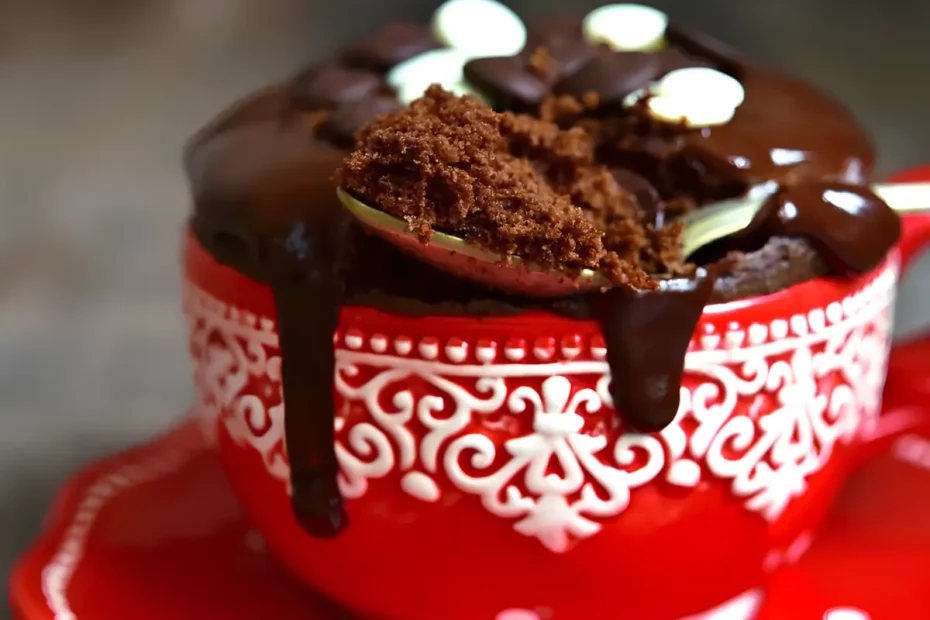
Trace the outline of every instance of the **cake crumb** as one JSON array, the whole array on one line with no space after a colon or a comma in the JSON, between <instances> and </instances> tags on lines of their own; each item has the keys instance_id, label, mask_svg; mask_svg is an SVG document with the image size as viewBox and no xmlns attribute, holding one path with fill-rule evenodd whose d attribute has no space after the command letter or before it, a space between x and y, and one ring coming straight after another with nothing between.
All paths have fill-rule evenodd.
<instances>
[{"instance_id":1,"label":"cake crumb","mask_svg":"<svg viewBox=\"0 0 930 620\"><path fill-rule=\"evenodd\" d=\"M559 71L559 67L545 46L539 46L529 55L527 65L530 71L539 77L545 80L550 80L556 77Z\"/></svg>"},{"instance_id":2,"label":"cake crumb","mask_svg":"<svg viewBox=\"0 0 930 620\"><path fill-rule=\"evenodd\" d=\"M678 252L680 227L671 226L658 229L641 221L641 209L635 193L622 185L610 169L595 162L595 144L589 133L579 128L564 130L551 121L510 113L496 113L474 97L458 97L434 85L408 108L380 118L359 131L356 148L345 160L334 176L336 183L362 200L404 220L421 241L427 242L435 230L456 235L508 258L516 256L540 266L575 274L586 268L600 270L611 282L648 290L659 285L653 274L680 274L686 269Z\"/></svg>"}]
</instances>

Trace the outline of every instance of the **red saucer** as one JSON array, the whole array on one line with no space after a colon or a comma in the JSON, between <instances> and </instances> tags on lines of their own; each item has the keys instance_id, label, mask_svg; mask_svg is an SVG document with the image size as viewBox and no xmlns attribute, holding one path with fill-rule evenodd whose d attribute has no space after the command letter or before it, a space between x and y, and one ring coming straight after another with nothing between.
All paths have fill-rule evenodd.
<instances>
[{"instance_id":1,"label":"red saucer","mask_svg":"<svg viewBox=\"0 0 930 620\"><path fill-rule=\"evenodd\" d=\"M78 474L62 491L48 521L46 531L18 563L10 579L10 598L16 620L234 619L325 620L348 619L298 584L263 550L260 538L248 527L216 459L198 424L191 422L150 443L95 464Z\"/></svg>"},{"instance_id":2,"label":"red saucer","mask_svg":"<svg viewBox=\"0 0 930 620\"><path fill-rule=\"evenodd\" d=\"M16 566L9 584L14 616L21 620L225 619L330 620L349 618L291 579L263 549L260 537L248 527L199 424L191 421L155 441L93 465L77 475L62 491L42 536ZM930 431L899 437L888 452L869 462L849 483L832 516L809 551L800 544L783 559L791 564L776 575L757 620L864 620L930 618L930 471ZM916 403L930 403L930 383L916 380L930 375L930 341L911 346L892 363L924 366L906 385L898 384L887 405L905 411ZM744 618L734 607L753 607L751 594L718 614L703 614L700 618ZM515 610L497 619L528 620L536 614Z\"/></svg>"}]
</instances>

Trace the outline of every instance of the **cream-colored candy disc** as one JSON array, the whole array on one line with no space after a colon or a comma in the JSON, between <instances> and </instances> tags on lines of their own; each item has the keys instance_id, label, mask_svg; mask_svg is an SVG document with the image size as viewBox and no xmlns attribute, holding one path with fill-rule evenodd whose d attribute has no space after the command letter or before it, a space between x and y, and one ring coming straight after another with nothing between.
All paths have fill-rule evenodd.
<instances>
[{"instance_id":1,"label":"cream-colored candy disc","mask_svg":"<svg viewBox=\"0 0 930 620\"><path fill-rule=\"evenodd\" d=\"M583 32L586 40L592 43L603 43L616 50L629 51L649 51L661 47L668 21L666 14L654 8L637 4L613 4L601 7L590 12L583 20Z\"/></svg>"},{"instance_id":2,"label":"cream-colored candy disc","mask_svg":"<svg viewBox=\"0 0 930 620\"><path fill-rule=\"evenodd\" d=\"M670 72L659 81L656 89L658 94L665 97L690 99L696 97L718 101L728 106L737 107L744 101L745 93L743 86L738 80L726 74L711 68L685 68Z\"/></svg>"},{"instance_id":3,"label":"cream-colored candy disc","mask_svg":"<svg viewBox=\"0 0 930 620\"><path fill-rule=\"evenodd\" d=\"M678 97L655 96L650 99L647 104L650 116L660 121L672 124L682 123L687 127L694 128L724 125L734 117L736 107L723 102L699 98L689 99Z\"/></svg>"},{"instance_id":4,"label":"cream-colored candy disc","mask_svg":"<svg viewBox=\"0 0 930 620\"><path fill-rule=\"evenodd\" d=\"M526 44L527 35L525 26L522 21L511 9L493 0L448 0L433 13L432 30L438 41L471 57L513 56L520 52Z\"/></svg>"},{"instance_id":5,"label":"cream-colored candy disc","mask_svg":"<svg viewBox=\"0 0 930 620\"><path fill-rule=\"evenodd\" d=\"M463 69L468 57L457 50L449 49L441 49L425 52L397 65L387 74L386 81L397 91L399 100L405 105L420 97L431 84L437 83L450 90L457 84L464 80Z\"/></svg>"},{"instance_id":6,"label":"cream-colored candy disc","mask_svg":"<svg viewBox=\"0 0 930 620\"><path fill-rule=\"evenodd\" d=\"M648 100L647 108L650 115L658 121L674 124L681 123L690 128L717 126L725 124L732 119L738 106L742 104L745 96L744 90L739 81L721 72L708 68L688 68L670 72L658 82L627 96L624 101L625 107L631 107L647 93L654 95Z\"/></svg>"}]
</instances>

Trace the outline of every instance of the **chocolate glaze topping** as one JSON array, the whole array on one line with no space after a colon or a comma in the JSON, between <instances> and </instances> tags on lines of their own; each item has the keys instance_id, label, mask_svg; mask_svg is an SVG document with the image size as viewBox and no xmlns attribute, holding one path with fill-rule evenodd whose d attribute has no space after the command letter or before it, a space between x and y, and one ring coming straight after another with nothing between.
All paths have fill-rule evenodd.
<instances>
[{"instance_id":1,"label":"chocolate glaze topping","mask_svg":"<svg viewBox=\"0 0 930 620\"><path fill-rule=\"evenodd\" d=\"M865 272L876 267L899 238L901 231L900 219L888 205L866 187L848 185L835 182L809 182L782 188L768 199L749 226L731 242L735 245L743 242L748 247L759 246L773 236L803 237L810 240L835 271Z\"/></svg>"},{"instance_id":2,"label":"chocolate glaze topping","mask_svg":"<svg viewBox=\"0 0 930 620\"><path fill-rule=\"evenodd\" d=\"M726 178L750 185L772 180L789 185L812 179L832 179L858 184L865 183L874 163L871 145L849 112L826 96L790 77L769 70L755 69L744 71L743 85L749 95L730 123L688 134L678 147L685 157L694 156L712 171Z\"/></svg>"},{"instance_id":3,"label":"chocolate glaze topping","mask_svg":"<svg viewBox=\"0 0 930 620\"><path fill-rule=\"evenodd\" d=\"M667 281L651 292L618 287L605 293L557 300L527 299L457 280L413 260L367 234L338 206L330 178L359 128L380 114L398 108L382 74L396 63L438 46L424 27L398 23L349 48L338 65L308 70L290 83L262 91L230 109L196 135L186 147L185 164L194 199L193 230L201 243L220 261L271 286L275 299L282 353L287 447L290 456L294 510L301 524L314 536L332 536L348 523L336 482L338 468L334 451L333 334L343 304L368 304L392 313L498 315L541 309L600 322L607 343L616 405L629 425L647 431L661 429L675 417L685 349L705 303L773 291L833 269L863 271L875 265L898 236L897 219L874 195L851 185L810 184L827 180L857 184L868 178L872 164L871 147L847 110L803 83L759 68L717 41L672 25L667 34L668 46L646 60L585 46L576 20L552 20L530 26L528 49L519 61L478 62L466 71L479 88L484 84L496 108L517 107L566 126L582 126L597 143L598 162L615 168L614 178L633 198L642 219L661 229L670 215L710 199L736 195L763 181L774 180L785 186L760 213L750 230L722 249L739 251L690 277ZM710 130L689 131L654 127L646 120L618 111L613 101L633 83L685 66L713 66L743 81L747 98L730 124ZM578 86L586 71L599 76L591 88L609 99L602 104ZM581 95L581 99L552 96L554 89ZM622 72L636 70L636 80Z\"/></svg>"},{"instance_id":4,"label":"chocolate glaze topping","mask_svg":"<svg viewBox=\"0 0 930 620\"><path fill-rule=\"evenodd\" d=\"M716 275L703 273L694 278L669 282L663 290L636 290L620 286L599 294L587 295L587 301L600 325L607 347L607 359L612 375L611 393L618 411L622 411L626 420L634 429L646 432L659 431L672 422L678 412L680 387L687 348L693 332L713 289Z\"/></svg>"}]
</instances>

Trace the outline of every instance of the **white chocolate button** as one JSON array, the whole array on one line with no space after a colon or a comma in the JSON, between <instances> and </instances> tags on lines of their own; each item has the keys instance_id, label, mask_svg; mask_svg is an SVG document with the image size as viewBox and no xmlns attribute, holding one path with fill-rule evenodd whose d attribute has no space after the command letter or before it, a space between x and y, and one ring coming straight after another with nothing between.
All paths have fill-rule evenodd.
<instances>
[{"instance_id":1,"label":"white chocolate button","mask_svg":"<svg viewBox=\"0 0 930 620\"><path fill-rule=\"evenodd\" d=\"M393 67L386 76L386 81L393 87L399 90L414 82L453 82L462 79L464 66L468 59L463 53L453 49L438 49L425 52L409 59Z\"/></svg>"},{"instance_id":2,"label":"white chocolate button","mask_svg":"<svg viewBox=\"0 0 930 620\"><path fill-rule=\"evenodd\" d=\"M583 34L588 42L597 44L602 43L616 50L629 51L645 51L658 49L662 44L668 21L666 14L654 8L637 4L614 4L601 7L590 12L583 20Z\"/></svg>"},{"instance_id":3,"label":"white chocolate button","mask_svg":"<svg viewBox=\"0 0 930 620\"><path fill-rule=\"evenodd\" d=\"M717 70L706 68L688 68L670 72L659 81L632 93L623 100L626 108L632 107L646 95L652 95L647 104L648 113L658 121L682 125L691 128L716 126L725 124L732 119L738 106L744 101L745 91L739 81Z\"/></svg>"},{"instance_id":4,"label":"white chocolate button","mask_svg":"<svg viewBox=\"0 0 930 620\"><path fill-rule=\"evenodd\" d=\"M698 97L716 100L729 106L737 107L744 101L745 93L743 86L738 80L726 74L711 68L685 68L670 72L659 81L656 92L663 97L686 98Z\"/></svg>"},{"instance_id":5,"label":"white chocolate button","mask_svg":"<svg viewBox=\"0 0 930 620\"><path fill-rule=\"evenodd\" d=\"M444 44L461 52L470 57L513 56L520 52L526 44L527 35L525 26L520 18L509 8L493 0L448 0L433 13L432 30L435 37Z\"/></svg>"},{"instance_id":6,"label":"white chocolate button","mask_svg":"<svg viewBox=\"0 0 930 620\"><path fill-rule=\"evenodd\" d=\"M459 51L451 49L440 49L423 53L395 66L386 76L387 82L397 91L399 100L405 105L420 97L431 84L437 83L450 90L457 84L464 80L463 68L468 58Z\"/></svg>"},{"instance_id":7,"label":"white chocolate button","mask_svg":"<svg viewBox=\"0 0 930 620\"><path fill-rule=\"evenodd\" d=\"M688 99L681 97L675 97L656 96L649 99L647 105L650 116L662 122L674 124L681 124L690 128L717 126L725 124L733 118L736 108L722 102L700 98Z\"/></svg>"}]
</instances>

